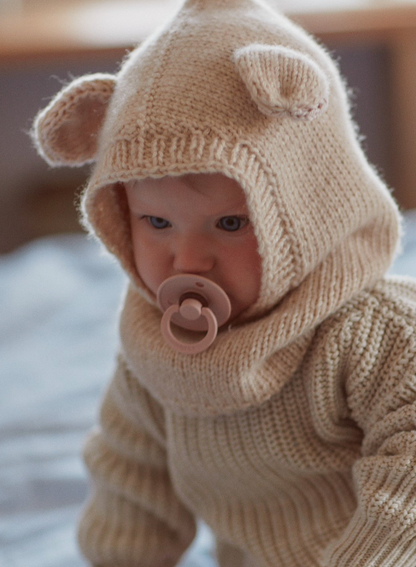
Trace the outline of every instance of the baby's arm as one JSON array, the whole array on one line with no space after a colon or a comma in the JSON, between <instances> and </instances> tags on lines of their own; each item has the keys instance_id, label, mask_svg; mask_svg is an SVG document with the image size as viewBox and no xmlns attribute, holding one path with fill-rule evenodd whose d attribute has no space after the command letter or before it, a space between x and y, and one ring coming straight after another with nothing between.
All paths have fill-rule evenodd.
<instances>
[{"instance_id":1,"label":"baby's arm","mask_svg":"<svg viewBox=\"0 0 416 567\"><path fill-rule=\"evenodd\" d=\"M416 392L416 291L413 285L412 302L395 303L374 301L367 313L351 331L353 346L349 357L346 390L352 417L363 431L362 455L353 466L353 476L357 499L356 511L342 537L328 549L323 566L328 567L406 567L416 565ZM404 295L411 291L404 289Z\"/></svg>"},{"instance_id":2,"label":"baby's arm","mask_svg":"<svg viewBox=\"0 0 416 567\"><path fill-rule=\"evenodd\" d=\"M164 416L161 408L130 373L121 358L116 374L106 394L101 412L101 428L92 433L86 444L85 459L94 482L92 495L85 509L80 523L79 538L81 549L92 565L102 567L173 567L195 536L195 523L193 518L174 493L167 467L164 434Z\"/></svg>"}]
</instances>

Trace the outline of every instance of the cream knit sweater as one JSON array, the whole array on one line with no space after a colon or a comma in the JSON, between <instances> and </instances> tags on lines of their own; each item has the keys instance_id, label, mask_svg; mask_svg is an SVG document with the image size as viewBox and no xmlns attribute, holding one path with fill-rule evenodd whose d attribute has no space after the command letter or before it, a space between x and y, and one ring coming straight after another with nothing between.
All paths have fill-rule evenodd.
<instances>
[{"instance_id":1,"label":"cream knit sweater","mask_svg":"<svg viewBox=\"0 0 416 567\"><path fill-rule=\"evenodd\" d=\"M93 565L174 566L194 536L194 515L203 518L219 537L221 566L284 567L414 566L416 555L416 409L416 286L410 281L388 280L355 297L319 326L270 357L273 321L267 319L225 332L209 351L195 358L173 353L160 337L157 313L135 292L130 290L121 321L123 348L115 378L109 388L101 411L101 427L88 440L85 457L96 487L80 526L80 544Z\"/></svg>"},{"instance_id":2,"label":"cream knit sweater","mask_svg":"<svg viewBox=\"0 0 416 567\"><path fill-rule=\"evenodd\" d=\"M412 280L384 279L397 247L399 232L398 210L382 182L364 158L350 118L346 92L333 61L308 35L259 0L187 0L174 18L128 57L117 75L90 75L71 82L37 117L33 136L40 152L51 165L96 163L82 205L89 226L121 263L131 279L120 321L121 347L118 368L104 400L99 428L87 440L85 458L94 480L93 493L83 514L79 535L82 550L95 567L173 567L194 537L196 517L204 519L218 537L218 554L221 567L414 567L416 560L416 287ZM211 348L195 356L173 352L160 336L160 310L135 269L124 183L131 179L216 171L237 179L244 190L262 261L262 284L258 301L227 328L223 328Z\"/></svg>"}]
</instances>

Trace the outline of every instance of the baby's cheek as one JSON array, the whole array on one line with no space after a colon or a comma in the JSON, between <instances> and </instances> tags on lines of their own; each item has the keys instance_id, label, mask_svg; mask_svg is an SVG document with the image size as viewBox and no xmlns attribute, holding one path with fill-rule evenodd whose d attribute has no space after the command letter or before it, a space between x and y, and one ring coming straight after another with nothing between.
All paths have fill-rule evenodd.
<instances>
[{"instance_id":1,"label":"baby's cheek","mask_svg":"<svg viewBox=\"0 0 416 567\"><path fill-rule=\"evenodd\" d=\"M160 264L157 258L157 255L150 244L144 239L140 239L136 241L136 245L134 249L136 268L141 278L147 287L153 292L155 292L155 288L158 277L157 274Z\"/></svg>"},{"instance_id":2,"label":"baby's cheek","mask_svg":"<svg viewBox=\"0 0 416 567\"><path fill-rule=\"evenodd\" d=\"M244 243L230 254L228 261L231 271L231 266L235 279L241 279L241 285L249 283L252 285L256 281L260 279L260 258L257 251L257 246L250 241Z\"/></svg>"},{"instance_id":3,"label":"baby's cheek","mask_svg":"<svg viewBox=\"0 0 416 567\"><path fill-rule=\"evenodd\" d=\"M262 271L262 262L258 250L257 242L254 238L249 242L248 242L243 252L244 256L245 278L246 285L249 287L249 292L253 302L257 299L260 291Z\"/></svg>"}]
</instances>

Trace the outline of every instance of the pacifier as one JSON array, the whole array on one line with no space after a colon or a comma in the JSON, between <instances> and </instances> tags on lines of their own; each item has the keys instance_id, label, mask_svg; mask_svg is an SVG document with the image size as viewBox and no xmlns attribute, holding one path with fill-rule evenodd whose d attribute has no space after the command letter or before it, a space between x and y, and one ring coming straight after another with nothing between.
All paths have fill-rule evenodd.
<instances>
[{"instance_id":1,"label":"pacifier","mask_svg":"<svg viewBox=\"0 0 416 567\"><path fill-rule=\"evenodd\" d=\"M157 301L163 312L161 324L161 333L166 342L176 351L186 354L194 354L205 351L215 340L219 327L227 321L231 313L231 304L227 295L219 285L203 277L191 274L179 274L166 279L160 286L157 292ZM172 323L185 330L207 332L201 340L190 343L182 341L173 334L171 326Z\"/></svg>"}]
</instances>

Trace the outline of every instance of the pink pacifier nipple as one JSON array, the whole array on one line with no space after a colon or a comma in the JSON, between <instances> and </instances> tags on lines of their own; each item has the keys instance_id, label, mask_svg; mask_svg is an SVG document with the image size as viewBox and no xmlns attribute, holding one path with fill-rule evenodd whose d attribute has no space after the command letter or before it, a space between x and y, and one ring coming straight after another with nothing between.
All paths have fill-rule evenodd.
<instances>
[{"instance_id":1,"label":"pink pacifier nipple","mask_svg":"<svg viewBox=\"0 0 416 567\"><path fill-rule=\"evenodd\" d=\"M161 333L167 343L176 351L187 354L195 354L206 350L215 340L219 327L227 321L231 312L231 306L229 298L222 288L210 280L203 277L191 274L184 274L170 277L161 284L157 293L157 302L164 313L161 322ZM188 330L199 331L206 331L205 336L199 342L191 343L183 342L172 334L171 323Z\"/></svg>"}]
</instances>

